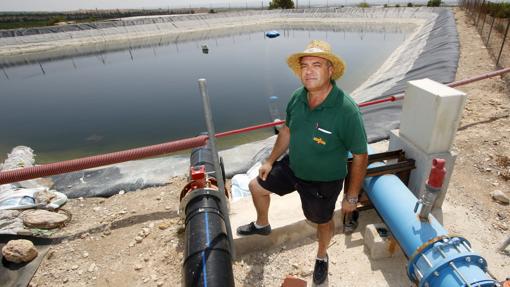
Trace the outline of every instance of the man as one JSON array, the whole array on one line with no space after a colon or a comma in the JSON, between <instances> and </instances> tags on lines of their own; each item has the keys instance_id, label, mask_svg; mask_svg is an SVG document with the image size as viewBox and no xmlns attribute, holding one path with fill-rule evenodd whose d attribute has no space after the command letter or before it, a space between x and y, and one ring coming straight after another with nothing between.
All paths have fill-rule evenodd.
<instances>
[{"instance_id":1,"label":"man","mask_svg":"<svg viewBox=\"0 0 510 287\"><path fill-rule=\"evenodd\" d=\"M331 52L331 46L324 41L314 40L307 47L304 52L291 55L287 60L288 65L301 80L304 86L295 91L287 107L286 124L280 129L276 142L270 155L263 163L259 170L259 177L250 182L249 187L257 213L256 221L238 228L236 232L240 235L268 235L271 231L268 218L268 212L271 192L281 196L297 190L300 196L304 215L310 221L317 224L318 248L313 277L314 284L321 284L326 280L328 273L328 260L327 249L334 232L333 214L336 200L342 188L344 178L347 174L347 156L349 151L354 155L349 178L349 186L342 204L342 212L347 213L355 211L359 192L366 172L367 160L367 143L362 118L356 103L349 96L336 86L335 80L341 77L344 71L344 62ZM288 149L290 153L277 161Z\"/></svg>"}]
</instances>

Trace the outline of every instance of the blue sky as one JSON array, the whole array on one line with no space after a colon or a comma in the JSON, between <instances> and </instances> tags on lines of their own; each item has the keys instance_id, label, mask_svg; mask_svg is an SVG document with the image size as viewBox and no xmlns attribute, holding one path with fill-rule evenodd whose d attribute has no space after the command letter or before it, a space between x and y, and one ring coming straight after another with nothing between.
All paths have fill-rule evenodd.
<instances>
[{"instance_id":1,"label":"blue sky","mask_svg":"<svg viewBox=\"0 0 510 287\"><path fill-rule=\"evenodd\" d=\"M269 0L185 0L97 0L0 0L0 11L59 11L66 10L89 9L106 9L129 8L170 8L191 7L217 7L219 6L228 7L229 3L232 7L245 7L247 3L251 7L255 6L260 7L264 3L267 7Z\"/></svg>"},{"instance_id":2,"label":"blue sky","mask_svg":"<svg viewBox=\"0 0 510 287\"><path fill-rule=\"evenodd\" d=\"M255 7L268 6L270 0L0 0L0 12L5 11L66 11L82 9L108 9L143 8L147 9L156 8L163 8L167 9L197 7L215 8L222 7L243 8L247 6L252 8ZM364 1L371 3L385 4L404 3L410 2L417 3L426 3L428 0L297 0L299 7L314 6L326 6L355 5ZM448 3L454 3L458 0L442 0Z\"/></svg>"}]
</instances>

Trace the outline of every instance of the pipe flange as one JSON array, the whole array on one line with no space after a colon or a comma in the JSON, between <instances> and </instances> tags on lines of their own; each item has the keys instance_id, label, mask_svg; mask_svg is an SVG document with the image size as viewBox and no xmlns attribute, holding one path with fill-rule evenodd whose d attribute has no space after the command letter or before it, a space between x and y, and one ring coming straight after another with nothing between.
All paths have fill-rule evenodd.
<instances>
[{"instance_id":1,"label":"pipe flange","mask_svg":"<svg viewBox=\"0 0 510 287\"><path fill-rule=\"evenodd\" d=\"M188 193L181 201L179 207L178 214L183 221L186 218L185 209L189 202L196 197L202 195L206 195L213 196L217 198L221 201L221 197L218 190L217 189L209 188L199 188L201 189L196 189Z\"/></svg>"}]
</instances>

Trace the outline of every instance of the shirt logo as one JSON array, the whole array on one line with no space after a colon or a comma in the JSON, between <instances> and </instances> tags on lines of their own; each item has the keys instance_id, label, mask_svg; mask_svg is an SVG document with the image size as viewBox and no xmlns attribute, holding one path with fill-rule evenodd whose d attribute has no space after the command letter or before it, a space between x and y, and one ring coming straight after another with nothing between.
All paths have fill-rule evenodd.
<instances>
[{"instance_id":1,"label":"shirt logo","mask_svg":"<svg viewBox=\"0 0 510 287\"><path fill-rule=\"evenodd\" d=\"M326 143L322 138L318 137L314 137L313 139L317 144L326 145Z\"/></svg>"}]
</instances>

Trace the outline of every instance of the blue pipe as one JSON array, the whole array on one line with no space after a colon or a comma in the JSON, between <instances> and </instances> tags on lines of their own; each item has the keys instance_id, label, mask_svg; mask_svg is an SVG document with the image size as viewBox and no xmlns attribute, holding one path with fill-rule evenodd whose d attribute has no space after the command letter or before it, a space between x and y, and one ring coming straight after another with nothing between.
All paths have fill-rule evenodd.
<instances>
[{"instance_id":1,"label":"blue pipe","mask_svg":"<svg viewBox=\"0 0 510 287\"><path fill-rule=\"evenodd\" d=\"M482 257L472 252L469 242L461 237L449 235L446 229L430 214L428 221L421 221L415 212L414 208L418 200L396 175L383 175L381 176L365 178L363 187L371 201L406 255L409 259L407 269L408 277L420 287L450 287L461 286L484 287L497 286L497 282L487 274L487 263ZM373 163L368 168L384 165L383 163Z\"/></svg>"}]
</instances>

